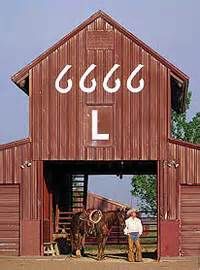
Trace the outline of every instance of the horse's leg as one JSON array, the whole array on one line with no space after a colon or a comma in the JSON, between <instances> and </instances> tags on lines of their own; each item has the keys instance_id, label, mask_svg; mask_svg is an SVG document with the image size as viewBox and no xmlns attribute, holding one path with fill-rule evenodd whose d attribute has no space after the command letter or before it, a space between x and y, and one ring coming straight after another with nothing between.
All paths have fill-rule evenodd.
<instances>
[{"instance_id":1,"label":"horse's leg","mask_svg":"<svg viewBox=\"0 0 200 270\"><path fill-rule=\"evenodd\" d=\"M81 246L81 255L84 256L85 254L84 255L85 241L85 233L82 237Z\"/></svg>"},{"instance_id":2,"label":"horse's leg","mask_svg":"<svg viewBox=\"0 0 200 270\"><path fill-rule=\"evenodd\" d=\"M105 247L108 237L108 235L106 235L103 237L102 246L101 257L103 260L104 257Z\"/></svg>"},{"instance_id":3,"label":"horse's leg","mask_svg":"<svg viewBox=\"0 0 200 270\"><path fill-rule=\"evenodd\" d=\"M81 236L79 232L76 236L76 256L79 257L81 256L80 245L81 247Z\"/></svg>"},{"instance_id":4,"label":"horse's leg","mask_svg":"<svg viewBox=\"0 0 200 270\"><path fill-rule=\"evenodd\" d=\"M70 242L71 240L71 254L74 255L76 254L77 246L77 234L75 233L71 233Z\"/></svg>"},{"instance_id":5,"label":"horse's leg","mask_svg":"<svg viewBox=\"0 0 200 270\"><path fill-rule=\"evenodd\" d=\"M102 247L102 238L100 235L97 240L98 242L98 249L97 256L97 260L100 260L101 259Z\"/></svg>"},{"instance_id":6,"label":"horse's leg","mask_svg":"<svg viewBox=\"0 0 200 270\"><path fill-rule=\"evenodd\" d=\"M74 240L72 235L70 235L71 251L71 256L73 254L74 250Z\"/></svg>"}]
</instances>

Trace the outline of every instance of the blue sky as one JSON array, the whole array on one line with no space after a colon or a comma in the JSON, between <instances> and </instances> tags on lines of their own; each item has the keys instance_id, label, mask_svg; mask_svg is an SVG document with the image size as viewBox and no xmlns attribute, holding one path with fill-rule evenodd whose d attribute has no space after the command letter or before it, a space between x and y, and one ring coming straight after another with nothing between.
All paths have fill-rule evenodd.
<instances>
[{"instance_id":1,"label":"blue sky","mask_svg":"<svg viewBox=\"0 0 200 270\"><path fill-rule=\"evenodd\" d=\"M93 13L100 9L111 15L112 17L162 55L190 76L190 86L189 88L192 92L192 104L189 113L190 118L198 111L200 111L200 57L199 53L200 47L200 15L199 17L200 4L200 0L170 0L166 1L156 0L143 0L137 1L131 0L115 1L117 0L96 1L76 0L72 1L62 0L18 0L16 1L10 0L0 2L0 121L1 125L0 132L0 144L28 136L28 97L14 85L10 80L10 76L28 63L70 31Z\"/></svg>"}]
</instances>

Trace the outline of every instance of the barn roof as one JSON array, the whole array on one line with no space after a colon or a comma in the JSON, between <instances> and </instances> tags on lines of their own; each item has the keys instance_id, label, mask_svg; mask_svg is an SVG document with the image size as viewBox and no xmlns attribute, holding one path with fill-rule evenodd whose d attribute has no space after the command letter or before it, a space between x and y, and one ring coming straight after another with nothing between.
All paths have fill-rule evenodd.
<instances>
[{"instance_id":1,"label":"barn roof","mask_svg":"<svg viewBox=\"0 0 200 270\"><path fill-rule=\"evenodd\" d=\"M31 139L29 138L25 138L20 140L19 140L3 144L0 144L0 151L3 150L8 149L19 146L25 144L30 143L31 141Z\"/></svg>"},{"instance_id":2,"label":"barn roof","mask_svg":"<svg viewBox=\"0 0 200 270\"><path fill-rule=\"evenodd\" d=\"M123 203L122 203L118 201L116 201L112 199L102 196L102 195L91 192L88 192L88 195L94 198L97 198L101 200L101 201L105 201L106 202L114 205L120 208L130 208L130 205Z\"/></svg>"},{"instance_id":3,"label":"barn roof","mask_svg":"<svg viewBox=\"0 0 200 270\"><path fill-rule=\"evenodd\" d=\"M94 21L99 18L103 19L119 31L129 38L135 43L146 51L165 66L170 69L172 73L180 79L182 84L183 102L185 104L185 98L188 86L189 77L163 57L131 33L107 14L100 10L94 14L73 30L73 31L66 35L51 47L44 52L30 63L24 67L19 71L12 76L11 78L14 83L25 92L28 94L28 89L27 91L28 83L27 79L29 74L29 70L31 69L41 61L50 55L54 51L62 45L68 40ZM184 104L181 104L181 107L184 107Z\"/></svg>"}]
</instances>

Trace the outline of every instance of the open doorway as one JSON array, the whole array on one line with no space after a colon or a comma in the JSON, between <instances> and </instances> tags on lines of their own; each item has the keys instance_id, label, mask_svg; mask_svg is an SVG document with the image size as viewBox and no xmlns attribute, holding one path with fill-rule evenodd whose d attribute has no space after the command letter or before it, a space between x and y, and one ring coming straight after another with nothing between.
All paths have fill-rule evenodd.
<instances>
[{"instance_id":1,"label":"open doorway","mask_svg":"<svg viewBox=\"0 0 200 270\"><path fill-rule=\"evenodd\" d=\"M126 200L126 194L123 194L124 199L120 199L118 195L128 191L128 189L122 189L123 185L132 182L135 175L154 175L156 182L157 169L157 165L156 161L49 161L45 163L45 178L47 189L49 196L49 208L46 213L46 221L49 213L49 222L44 222L44 236L46 235L48 239L52 239L52 235L61 234L64 227L69 229L71 218L74 213L80 211L84 208L97 208L103 211L107 211L119 207L135 207L140 210L140 198L135 198L130 194L131 188L127 194L128 200ZM145 256L151 256L156 257L157 247L157 212L152 215L141 211L139 213L143 223L144 232L141 240ZM123 231L116 227L112 231L108 240L106 249L109 245L112 251L114 247L122 253L126 251L127 240L123 233ZM86 246L89 248L88 251L94 250L95 242L95 237L88 237L86 240ZM108 190L115 190L115 193L109 195Z\"/></svg>"}]
</instances>

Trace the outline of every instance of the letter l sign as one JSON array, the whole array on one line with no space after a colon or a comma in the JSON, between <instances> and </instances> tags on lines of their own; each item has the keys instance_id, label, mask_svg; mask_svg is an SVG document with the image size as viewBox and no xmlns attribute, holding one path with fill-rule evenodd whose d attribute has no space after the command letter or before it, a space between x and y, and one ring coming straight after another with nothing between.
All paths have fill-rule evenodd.
<instances>
[{"instance_id":1,"label":"letter l sign","mask_svg":"<svg viewBox=\"0 0 200 270\"><path fill-rule=\"evenodd\" d=\"M92 110L92 140L109 140L109 134L106 134L98 133L98 111L96 110Z\"/></svg>"}]
</instances>

